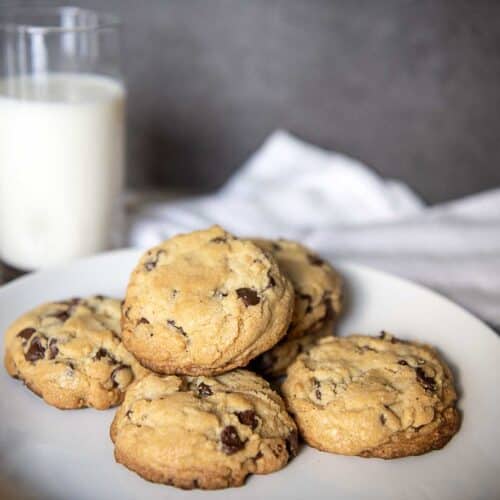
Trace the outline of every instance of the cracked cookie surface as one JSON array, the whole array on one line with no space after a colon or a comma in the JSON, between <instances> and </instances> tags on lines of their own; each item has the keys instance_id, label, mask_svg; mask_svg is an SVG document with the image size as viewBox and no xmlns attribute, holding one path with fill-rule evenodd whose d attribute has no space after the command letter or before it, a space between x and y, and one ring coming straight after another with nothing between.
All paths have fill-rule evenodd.
<instances>
[{"instance_id":1,"label":"cracked cookie surface","mask_svg":"<svg viewBox=\"0 0 500 500\"><path fill-rule=\"evenodd\" d=\"M383 332L381 338L355 335L343 338L329 337L321 340L305 354L301 354L289 368L282 390L287 406L294 416L301 433L308 444L319 449L335 453L368 457L392 458L420 454L443 447L459 429L460 417L455 405L457 398L450 370L431 347L411 342L402 341Z\"/></svg>"},{"instance_id":2,"label":"cracked cookie surface","mask_svg":"<svg viewBox=\"0 0 500 500\"><path fill-rule=\"evenodd\" d=\"M195 488L214 489L241 485L248 474L265 474L281 469L297 453L297 432L295 424L287 412L280 396L272 390L267 382L249 371L239 369L219 376L209 377L202 376L198 377L150 374L132 385L127 392L123 404L118 410L111 427L110 434L115 446L115 459L148 480L187 489Z\"/></svg>"},{"instance_id":3,"label":"cracked cookie surface","mask_svg":"<svg viewBox=\"0 0 500 500\"><path fill-rule=\"evenodd\" d=\"M273 257L249 241L236 238L217 226L205 230L176 236L149 250L142 256L131 276L122 310L123 339L126 346L143 365L161 373L174 374L207 375L220 373L245 365L252 359L278 342L285 335L293 310L293 290L289 281L281 272Z\"/></svg>"},{"instance_id":4,"label":"cracked cookie surface","mask_svg":"<svg viewBox=\"0 0 500 500\"><path fill-rule=\"evenodd\" d=\"M291 365L298 355L308 350L320 339L334 334L334 323L330 322L322 326L320 330L310 334L305 334L300 337L291 339L286 336L277 344L268 351L262 354L252 361L251 366L256 372L267 378L277 378L286 375L287 368Z\"/></svg>"},{"instance_id":5,"label":"cracked cookie surface","mask_svg":"<svg viewBox=\"0 0 500 500\"><path fill-rule=\"evenodd\" d=\"M102 296L93 296L85 299L77 298L43 304L18 318L7 330L5 344L5 365L9 374L24 381L27 387L50 404L62 409L89 407L106 409L122 402L124 392L135 376L142 376L149 371L142 367L125 348L121 342L120 323L120 301Z\"/></svg>"},{"instance_id":6,"label":"cracked cookie surface","mask_svg":"<svg viewBox=\"0 0 500 500\"><path fill-rule=\"evenodd\" d=\"M288 338L297 338L306 334L310 334L322 329L324 325L332 321L341 313L343 302L343 284L342 279L338 272L329 264L312 251L299 243L282 239L274 240L252 239L257 245L274 255L282 271L290 280L294 288L294 311L287 335Z\"/></svg>"}]
</instances>

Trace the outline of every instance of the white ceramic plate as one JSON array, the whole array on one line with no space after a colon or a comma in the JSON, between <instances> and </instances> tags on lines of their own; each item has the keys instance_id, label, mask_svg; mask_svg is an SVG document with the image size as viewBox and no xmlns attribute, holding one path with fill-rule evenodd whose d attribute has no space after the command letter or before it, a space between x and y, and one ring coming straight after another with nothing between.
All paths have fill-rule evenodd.
<instances>
[{"instance_id":1,"label":"white ceramic plate","mask_svg":"<svg viewBox=\"0 0 500 500\"><path fill-rule=\"evenodd\" d=\"M115 411L78 410L60 411L47 405L2 370L0 376L0 499L24 498L74 500L87 499L185 499L208 498L239 499L275 498L304 500L309 498L362 499L500 499L500 339L483 323L449 301L426 289L386 274L348 263L338 263L348 285L349 308L339 327L340 334L355 332L375 334L384 329L404 338L430 342L439 348L455 372L461 396L459 407L463 413L463 427L445 448L422 456L388 461L331 455L304 446L298 456L284 470L265 476L251 476L244 487L212 492L186 491L147 482L115 462L108 429ZM4 331L10 322L23 312L44 301L95 293L122 296L131 270L139 255L137 251L127 250L105 254L76 262L70 265L24 277L0 289L0 330Z\"/></svg>"}]
</instances>

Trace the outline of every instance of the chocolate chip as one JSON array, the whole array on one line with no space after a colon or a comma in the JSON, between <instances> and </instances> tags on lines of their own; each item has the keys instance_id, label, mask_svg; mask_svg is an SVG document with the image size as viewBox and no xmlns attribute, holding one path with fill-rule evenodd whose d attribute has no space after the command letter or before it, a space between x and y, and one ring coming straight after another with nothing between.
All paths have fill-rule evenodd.
<instances>
[{"instance_id":1,"label":"chocolate chip","mask_svg":"<svg viewBox=\"0 0 500 500\"><path fill-rule=\"evenodd\" d=\"M281 251L282 249L282 247L278 244L274 242L271 243L271 244L273 251Z\"/></svg>"},{"instance_id":2,"label":"chocolate chip","mask_svg":"<svg viewBox=\"0 0 500 500\"><path fill-rule=\"evenodd\" d=\"M158 263L160 255L166 253L164 250L159 250L156 254L155 258L145 263L144 266L147 271L150 271L156 267Z\"/></svg>"},{"instance_id":3,"label":"chocolate chip","mask_svg":"<svg viewBox=\"0 0 500 500\"><path fill-rule=\"evenodd\" d=\"M314 266L320 266L324 264L324 261L320 258L317 256L312 254L308 254L307 257L310 264Z\"/></svg>"},{"instance_id":4,"label":"chocolate chip","mask_svg":"<svg viewBox=\"0 0 500 500\"><path fill-rule=\"evenodd\" d=\"M268 283L267 288L272 288L276 286L276 282L274 278L270 273L270 270L268 273Z\"/></svg>"},{"instance_id":5,"label":"chocolate chip","mask_svg":"<svg viewBox=\"0 0 500 500\"><path fill-rule=\"evenodd\" d=\"M403 366L407 366L409 364L404 360L402 359L398 361L398 364Z\"/></svg>"},{"instance_id":6,"label":"chocolate chip","mask_svg":"<svg viewBox=\"0 0 500 500\"><path fill-rule=\"evenodd\" d=\"M42 344L39 337L35 337L31 342L30 346L28 350L25 355L25 359L28 361L33 362L44 358L45 353L45 349Z\"/></svg>"},{"instance_id":7,"label":"chocolate chip","mask_svg":"<svg viewBox=\"0 0 500 500\"><path fill-rule=\"evenodd\" d=\"M171 326L180 333L184 336L187 336L187 334L185 330L180 326L177 325L174 320L167 320L167 324Z\"/></svg>"},{"instance_id":8,"label":"chocolate chip","mask_svg":"<svg viewBox=\"0 0 500 500\"><path fill-rule=\"evenodd\" d=\"M227 242L227 238L225 237L216 237L212 239L211 238L210 242L215 243L223 243Z\"/></svg>"},{"instance_id":9,"label":"chocolate chip","mask_svg":"<svg viewBox=\"0 0 500 500\"><path fill-rule=\"evenodd\" d=\"M22 330L18 333L17 332L17 337L23 338L25 340L29 340L31 337L36 331L36 330L37 329L28 327Z\"/></svg>"},{"instance_id":10,"label":"chocolate chip","mask_svg":"<svg viewBox=\"0 0 500 500\"><path fill-rule=\"evenodd\" d=\"M426 375L425 371L420 367L415 368L417 380L419 382L426 391L434 392L436 389L436 383L434 378Z\"/></svg>"},{"instance_id":11,"label":"chocolate chip","mask_svg":"<svg viewBox=\"0 0 500 500\"><path fill-rule=\"evenodd\" d=\"M125 415L126 417L130 419L130 417L133 412L132 410L128 410Z\"/></svg>"},{"instance_id":12,"label":"chocolate chip","mask_svg":"<svg viewBox=\"0 0 500 500\"><path fill-rule=\"evenodd\" d=\"M253 290L249 288L240 288L236 290L236 292L239 298L241 298L246 307L255 305L259 304L260 300L260 299L257 293Z\"/></svg>"},{"instance_id":13,"label":"chocolate chip","mask_svg":"<svg viewBox=\"0 0 500 500\"><path fill-rule=\"evenodd\" d=\"M105 297L103 295L97 294L99 295L95 295L94 298L101 301L104 300Z\"/></svg>"},{"instance_id":14,"label":"chocolate chip","mask_svg":"<svg viewBox=\"0 0 500 500\"><path fill-rule=\"evenodd\" d=\"M380 421L382 425L385 425L386 421L386 417L382 414L380 414L379 419L380 417Z\"/></svg>"},{"instance_id":15,"label":"chocolate chip","mask_svg":"<svg viewBox=\"0 0 500 500\"><path fill-rule=\"evenodd\" d=\"M82 303L82 299L78 297L75 297L68 300L62 301L59 302L59 304L67 306L67 308L65 312L69 315L68 317L73 313L78 304ZM62 313L57 313L50 316L55 317L57 317L63 321L64 321L69 318L63 318L59 317Z\"/></svg>"},{"instance_id":16,"label":"chocolate chip","mask_svg":"<svg viewBox=\"0 0 500 500\"><path fill-rule=\"evenodd\" d=\"M57 339L53 338L52 337L49 341L48 345L49 353L49 359L54 359L57 355L59 352L59 350L57 346Z\"/></svg>"},{"instance_id":17,"label":"chocolate chip","mask_svg":"<svg viewBox=\"0 0 500 500\"><path fill-rule=\"evenodd\" d=\"M213 393L209 385L206 384L202 382L197 386L198 394L201 397L211 396Z\"/></svg>"},{"instance_id":18,"label":"chocolate chip","mask_svg":"<svg viewBox=\"0 0 500 500\"><path fill-rule=\"evenodd\" d=\"M62 301L61 301L58 303L69 306L74 306L80 303L82 299L79 297L74 297L68 300Z\"/></svg>"},{"instance_id":19,"label":"chocolate chip","mask_svg":"<svg viewBox=\"0 0 500 500\"><path fill-rule=\"evenodd\" d=\"M300 294L297 294L300 299L306 301L307 303L306 310L305 308L305 313L308 314L312 312L312 296L308 294L302 293L298 293Z\"/></svg>"},{"instance_id":20,"label":"chocolate chip","mask_svg":"<svg viewBox=\"0 0 500 500\"><path fill-rule=\"evenodd\" d=\"M388 332L382 332L380 336L380 338L384 339L385 340L389 340L391 344L406 344L410 343L408 341L399 339L399 338L387 333Z\"/></svg>"},{"instance_id":21,"label":"chocolate chip","mask_svg":"<svg viewBox=\"0 0 500 500\"><path fill-rule=\"evenodd\" d=\"M104 348L100 348L96 353L94 356L95 361L96 360L100 360L102 358L107 356L108 355L108 351Z\"/></svg>"},{"instance_id":22,"label":"chocolate chip","mask_svg":"<svg viewBox=\"0 0 500 500\"><path fill-rule=\"evenodd\" d=\"M257 451L259 452L255 455L254 459L257 460L263 457L263 455L261 451Z\"/></svg>"},{"instance_id":23,"label":"chocolate chip","mask_svg":"<svg viewBox=\"0 0 500 500\"><path fill-rule=\"evenodd\" d=\"M150 324L149 320L145 319L147 318L141 317L137 324L139 325L142 324Z\"/></svg>"},{"instance_id":24,"label":"chocolate chip","mask_svg":"<svg viewBox=\"0 0 500 500\"><path fill-rule=\"evenodd\" d=\"M221 433L220 437L222 444L222 450L225 454L230 455L235 453L244 448L244 442L240 438L235 427L231 425L224 427Z\"/></svg>"},{"instance_id":25,"label":"chocolate chip","mask_svg":"<svg viewBox=\"0 0 500 500\"><path fill-rule=\"evenodd\" d=\"M236 414L240 423L247 426L251 427L253 431L257 426L258 424L258 421L256 417L256 414L254 410L244 410L246 411L236 412Z\"/></svg>"},{"instance_id":26,"label":"chocolate chip","mask_svg":"<svg viewBox=\"0 0 500 500\"><path fill-rule=\"evenodd\" d=\"M56 318L63 322L67 320L70 316L67 311L62 311L51 315L51 316Z\"/></svg>"},{"instance_id":27,"label":"chocolate chip","mask_svg":"<svg viewBox=\"0 0 500 500\"><path fill-rule=\"evenodd\" d=\"M387 340L394 344L400 341L398 339L394 336L393 336L386 332L385 331L381 331L379 338L383 340Z\"/></svg>"},{"instance_id":28,"label":"chocolate chip","mask_svg":"<svg viewBox=\"0 0 500 500\"><path fill-rule=\"evenodd\" d=\"M320 389L320 382L316 379L314 377L313 382L313 386L315 389L315 395L318 400L320 400L322 399L322 395Z\"/></svg>"},{"instance_id":29,"label":"chocolate chip","mask_svg":"<svg viewBox=\"0 0 500 500\"><path fill-rule=\"evenodd\" d=\"M144 266L147 271L150 271L155 268L157 263L154 261L148 261L150 262L146 262Z\"/></svg>"},{"instance_id":30,"label":"chocolate chip","mask_svg":"<svg viewBox=\"0 0 500 500\"><path fill-rule=\"evenodd\" d=\"M293 430L289 435L286 440L286 446L289 456L289 458L292 458L296 456L298 452L298 434L296 430Z\"/></svg>"}]
</instances>

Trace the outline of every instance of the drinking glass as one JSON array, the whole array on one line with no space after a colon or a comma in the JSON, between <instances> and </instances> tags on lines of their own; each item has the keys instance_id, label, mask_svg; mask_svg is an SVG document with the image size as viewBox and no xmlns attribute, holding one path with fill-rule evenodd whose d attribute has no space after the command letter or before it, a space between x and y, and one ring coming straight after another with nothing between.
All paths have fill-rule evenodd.
<instances>
[{"instance_id":1,"label":"drinking glass","mask_svg":"<svg viewBox=\"0 0 500 500\"><path fill-rule=\"evenodd\" d=\"M118 20L112 15L71 7L0 8L0 258L3 263L4 279L22 272L43 268L110 248L119 223L120 205L124 174L124 131L125 89L120 69L120 33Z\"/></svg>"}]
</instances>

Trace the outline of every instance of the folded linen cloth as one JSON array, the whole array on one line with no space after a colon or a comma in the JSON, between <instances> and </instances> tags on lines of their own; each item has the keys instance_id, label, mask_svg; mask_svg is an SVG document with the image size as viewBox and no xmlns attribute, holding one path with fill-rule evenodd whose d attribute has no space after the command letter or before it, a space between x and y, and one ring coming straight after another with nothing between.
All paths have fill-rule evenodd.
<instances>
[{"instance_id":1,"label":"folded linen cloth","mask_svg":"<svg viewBox=\"0 0 500 500\"><path fill-rule=\"evenodd\" d=\"M382 178L361 163L338 153L325 151L296 139L284 131L276 131L221 190L211 195L144 205L135 210L129 222L128 244L141 248L153 245L175 233L197 229L216 223L239 235L293 238L315 249L327 258L347 258L415 280L439 291L460 303L495 326L500 327L500 188L428 208L408 186L398 181Z\"/></svg>"}]
</instances>

